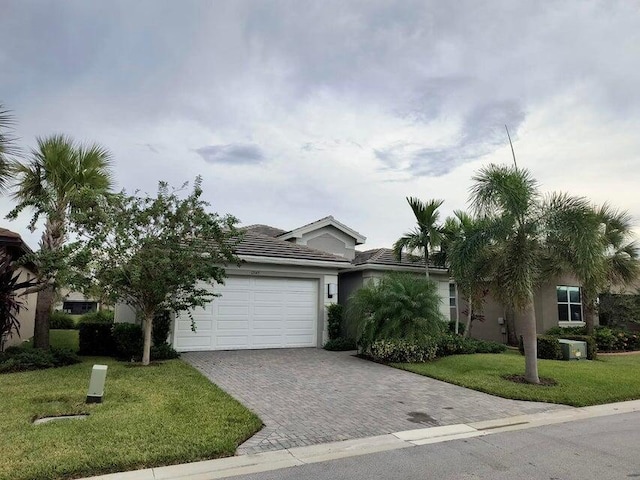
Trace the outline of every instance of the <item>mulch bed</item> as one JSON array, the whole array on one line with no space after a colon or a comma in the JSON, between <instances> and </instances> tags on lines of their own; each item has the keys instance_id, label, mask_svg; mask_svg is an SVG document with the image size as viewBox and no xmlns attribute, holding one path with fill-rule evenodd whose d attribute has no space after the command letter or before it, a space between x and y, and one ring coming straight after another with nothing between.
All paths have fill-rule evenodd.
<instances>
[{"instance_id":1,"label":"mulch bed","mask_svg":"<svg viewBox=\"0 0 640 480\"><path fill-rule=\"evenodd\" d=\"M524 375L519 375L513 374L515 375L504 375L502 378L512 382L517 383L534 385L527 381L526 382ZM543 386L553 386L557 385L557 381L551 378L545 377L539 377L540 383L536 385Z\"/></svg>"}]
</instances>

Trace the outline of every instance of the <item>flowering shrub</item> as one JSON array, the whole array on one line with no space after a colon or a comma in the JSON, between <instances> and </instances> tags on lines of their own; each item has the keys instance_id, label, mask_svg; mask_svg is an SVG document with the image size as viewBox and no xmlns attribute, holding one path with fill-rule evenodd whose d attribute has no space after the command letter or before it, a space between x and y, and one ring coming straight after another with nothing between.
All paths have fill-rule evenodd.
<instances>
[{"instance_id":1,"label":"flowering shrub","mask_svg":"<svg viewBox=\"0 0 640 480\"><path fill-rule=\"evenodd\" d=\"M621 329L614 329L607 327L600 327L595 330L594 335L599 351L629 351L640 350L640 335Z\"/></svg>"},{"instance_id":2,"label":"flowering shrub","mask_svg":"<svg viewBox=\"0 0 640 480\"><path fill-rule=\"evenodd\" d=\"M437 350L437 342L433 339L423 339L419 344L408 340L398 339L392 339L388 340L378 340L372 343L365 351L365 355L369 356L376 360L387 363L419 363L429 361L436 358Z\"/></svg>"}]
</instances>

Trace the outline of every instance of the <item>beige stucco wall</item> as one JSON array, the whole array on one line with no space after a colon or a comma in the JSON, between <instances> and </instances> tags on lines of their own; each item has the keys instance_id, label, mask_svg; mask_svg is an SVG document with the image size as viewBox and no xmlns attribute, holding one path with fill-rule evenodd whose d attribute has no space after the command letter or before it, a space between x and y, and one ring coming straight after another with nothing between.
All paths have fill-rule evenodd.
<instances>
[{"instance_id":1,"label":"beige stucco wall","mask_svg":"<svg viewBox=\"0 0 640 480\"><path fill-rule=\"evenodd\" d=\"M341 256L349 260L355 259L355 239L346 234L340 230L332 226L326 226L305 234L300 238L295 239L296 244L306 245L312 248Z\"/></svg>"},{"instance_id":2,"label":"beige stucco wall","mask_svg":"<svg viewBox=\"0 0 640 480\"><path fill-rule=\"evenodd\" d=\"M20 323L20 328L19 335L14 333L13 337L6 338L5 347L19 344L30 339L34 335L35 313L37 297L37 293L32 293L19 298L24 303L17 317ZM25 281L34 277L33 273L24 267L19 267L21 281Z\"/></svg>"},{"instance_id":3,"label":"beige stucco wall","mask_svg":"<svg viewBox=\"0 0 640 480\"><path fill-rule=\"evenodd\" d=\"M570 275L563 275L540 286L536 291L534 299L537 332L541 334L553 327L559 326L556 286L580 286L578 280ZM497 341L506 341L506 324L499 324L499 318L506 319L505 307L492 297L488 296L483 306L484 322L475 321L472 327L471 335L476 338ZM515 322L516 336L521 335L522 315L515 314ZM583 326L583 322L561 323L562 326ZM466 303L463 298L459 298L462 312L466 307Z\"/></svg>"}]
</instances>

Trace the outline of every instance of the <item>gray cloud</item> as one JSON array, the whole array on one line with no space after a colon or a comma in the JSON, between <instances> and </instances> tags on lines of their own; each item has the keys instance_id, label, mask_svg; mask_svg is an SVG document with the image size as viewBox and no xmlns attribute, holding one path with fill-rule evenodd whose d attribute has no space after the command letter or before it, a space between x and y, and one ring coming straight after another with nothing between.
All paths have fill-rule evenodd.
<instances>
[{"instance_id":1,"label":"gray cloud","mask_svg":"<svg viewBox=\"0 0 640 480\"><path fill-rule=\"evenodd\" d=\"M525 113L521 106L515 101L498 101L477 106L470 111L463 120L458 137L453 144L440 147L423 147L402 142L374 150L374 155L383 165L384 169L398 170L413 176L431 176L438 177L449 173L458 166L477 159L491 153L508 142L505 125L509 126L511 135L516 134L525 117Z\"/></svg>"},{"instance_id":2,"label":"gray cloud","mask_svg":"<svg viewBox=\"0 0 640 480\"><path fill-rule=\"evenodd\" d=\"M264 155L261 149L256 144L241 144L237 143L233 144L212 145L201 147L194 150L208 163L215 164L248 165L261 163L264 159Z\"/></svg>"}]
</instances>

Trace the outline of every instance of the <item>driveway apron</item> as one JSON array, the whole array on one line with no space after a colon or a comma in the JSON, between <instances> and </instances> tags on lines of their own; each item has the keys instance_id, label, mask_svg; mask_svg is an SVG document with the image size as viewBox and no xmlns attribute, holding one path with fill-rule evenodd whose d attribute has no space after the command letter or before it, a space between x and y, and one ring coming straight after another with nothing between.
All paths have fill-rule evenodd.
<instances>
[{"instance_id":1,"label":"driveway apron","mask_svg":"<svg viewBox=\"0 0 640 480\"><path fill-rule=\"evenodd\" d=\"M298 349L246 350L184 353L183 358L199 370L213 382L259 415L265 425L263 429L239 447L236 454L247 454L378 435L433 426L466 423L572 407L543 403L509 400L457 386L355 357L353 352L330 352L313 348Z\"/></svg>"}]
</instances>

